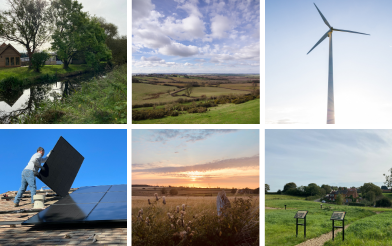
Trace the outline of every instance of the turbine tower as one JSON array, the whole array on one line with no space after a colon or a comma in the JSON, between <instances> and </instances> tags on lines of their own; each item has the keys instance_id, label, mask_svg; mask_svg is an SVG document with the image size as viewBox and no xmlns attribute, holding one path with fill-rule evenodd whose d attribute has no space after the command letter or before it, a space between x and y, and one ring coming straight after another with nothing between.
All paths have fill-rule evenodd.
<instances>
[{"instance_id":1,"label":"turbine tower","mask_svg":"<svg viewBox=\"0 0 392 246\"><path fill-rule=\"evenodd\" d=\"M368 34L357 32L346 30L336 29L331 26L318 8L314 2L314 4L324 22L329 28L329 29L313 47L307 54L308 54L318 45L328 36L329 38L329 60L328 81L328 98L327 119L327 124L335 124L334 105L333 83L333 69L332 48L332 33L333 31L337 31L353 33L367 35L371 35L369 34Z\"/></svg>"}]
</instances>

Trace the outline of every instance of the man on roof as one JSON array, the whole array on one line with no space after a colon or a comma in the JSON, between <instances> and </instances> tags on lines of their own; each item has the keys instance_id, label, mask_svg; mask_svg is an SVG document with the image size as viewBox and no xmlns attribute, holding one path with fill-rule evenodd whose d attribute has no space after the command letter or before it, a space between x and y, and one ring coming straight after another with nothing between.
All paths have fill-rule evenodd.
<instances>
[{"instance_id":1,"label":"man on roof","mask_svg":"<svg viewBox=\"0 0 392 246\"><path fill-rule=\"evenodd\" d=\"M14 203L14 207L18 207L19 206L19 202L21 199L28 186L30 187L31 193L31 201L32 205L34 203L34 199L33 198L36 193L36 181L35 176L38 176L38 169L43 168L40 163L44 163L48 158L51 153L51 150L47 155L47 156L43 158L45 150L41 147L40 146L37 150L37 151L38 152L33 155L25 168L22 172L22 177L21 186L15 198Z\"/></svg>"}]
</instances>

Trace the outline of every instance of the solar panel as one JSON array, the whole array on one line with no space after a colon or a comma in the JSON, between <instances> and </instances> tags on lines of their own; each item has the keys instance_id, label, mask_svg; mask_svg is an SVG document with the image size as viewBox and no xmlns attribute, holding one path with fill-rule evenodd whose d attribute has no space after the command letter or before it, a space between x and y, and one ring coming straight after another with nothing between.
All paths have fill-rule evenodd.
<instances>
[{"instance_id":1,"label":"solar panel","mask_svg":"<svg viewBox=\"0 0 392 246\"><path fill-rule=\"evenodd\" d=\"M60 137L52 151L52 152L48 159L43 166L39 173L37 177L44 183L59 195L64 197L64 196L68 195L68 191L69 191L82 164L84 157L75 149L62 137Z\"/></svg>"},{"instance_id":2,"label":"solar panel","mask_svg":"<svg viewBox=\"0 0 392 246\"><path fill-rule=\"evenodd\" d=\"M46 224L91 223L98 223L102 222L106 223L117 222L127 222L127 185L105 185L103 186L96 186L82 187L70 194L64 197L57 202L22 223L22 225Z\"/></svg>"}]
</instances>

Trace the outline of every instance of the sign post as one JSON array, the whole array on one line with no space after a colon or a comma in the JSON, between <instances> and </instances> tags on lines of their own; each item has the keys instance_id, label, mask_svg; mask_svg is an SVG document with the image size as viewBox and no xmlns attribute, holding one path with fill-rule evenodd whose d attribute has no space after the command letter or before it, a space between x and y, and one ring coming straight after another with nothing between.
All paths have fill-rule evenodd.
<instances>
[{"instance_id":1,"label":"sign post","mask_svg":"<svg viewBox=\"0 0 392 246\"><path fill-rule=\"evenodd\" d=\"M304 227L304 238L306 238L306 216L308 212L309 211L297 211L297 212L294 218L296 218L296 238L298 235L298 225L303 225ZM304 223L303 224L299 224L298 221L298 219L304 219Z\"/></svg>"},{"instance_id":2,"label":"sign post","mask_svg":"<svg viewBox=\"0 0 392 246\"><path fill-rule=\"evenodd\" d=\"M346 212L333 212L333 213L330 220L332 220L332 239L334 242L334 228L342 228L343 230L343 235L342 233L343 239L344 242L344 219L346 214ZM335 226L334 223L335 220L342 221L343 225L343 226Z\"/></svg>"}]
</instances>

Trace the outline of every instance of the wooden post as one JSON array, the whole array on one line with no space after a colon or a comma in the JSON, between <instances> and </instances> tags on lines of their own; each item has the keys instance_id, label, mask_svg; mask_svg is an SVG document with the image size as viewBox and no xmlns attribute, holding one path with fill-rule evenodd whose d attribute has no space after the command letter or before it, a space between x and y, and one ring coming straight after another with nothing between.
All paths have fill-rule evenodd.
<instances>
[{"instance_id":1,"label":"wooden post","mask_svg":"<svg viewBox=\"0 0 392 246\"><path fill-rule=\"evenodd\" d=\"M332 238L333 242L334 240L334 220L331 221L333 221L332 228L333 226L332 230L333 228L332 233L333 231Z\"/></svg>"},{"instance_id":2,"label":"wooden post","mask_svg":"<svg viewBox=\"0 0 392 246\"><path fill-rule=\"evenodd\" d=\"M298 235L298 217L296 220L296 238Z\"/></svg>"}]
</instances>

